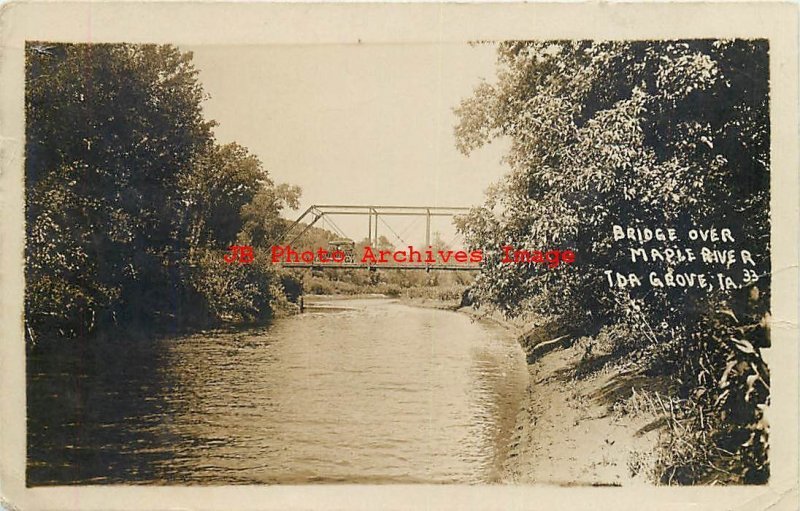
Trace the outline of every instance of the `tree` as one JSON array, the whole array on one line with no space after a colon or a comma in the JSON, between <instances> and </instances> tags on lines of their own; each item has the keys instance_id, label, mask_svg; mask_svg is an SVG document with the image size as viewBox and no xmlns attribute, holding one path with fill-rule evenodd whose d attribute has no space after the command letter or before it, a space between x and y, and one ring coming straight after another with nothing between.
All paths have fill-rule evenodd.
<instances>
[{"instance_id":1,"label":"tree","mask_svg":"<svg viewBox=\"0 0 800 511\"><path fill-rule=\"evenodd\" d=\"M613 294L603 283L602 272L611 267L626 269L625 257L612 242L612 224L687 227L698 225L727 225L735 232L736 249L755 250L761 274L768 271L769 140L766 43L757 41L625 42L570 42L510 42L499 45L497 84L482 83L456 110L460 120L455 130L458 148L466 154L497 137L510 137L512 147L506 158L512 172L462 224L468 243L486 248L489 258L482 282L483 295L502 306L523 302L536 293L538 306L549 310L569 308L585 327L586 311L612 310ZM578 252L581 271L569 275L522 266L499 265L498 246L509 243L521 247L558 246ZM736 215L719 204L737 207ZM592 318L601 322L610 318Z\"/></svg>"},{"instance_id":2,"label":"tree","mask_svg":"<svg viewBox=\"0 0 800 511\"><path fill-rule=\"evenodd\" d=\"M282 207L296 205L300 189L285 185L275 186L258 159L239 144L218 145L211 134L214 122L203 119L201 104L205 96L189 54L167 45L97 44L31 44L27 44L26 77L26 319L28 338L85 336L102 324L135 325L144 330L159 324L182 325L198 311L211 310L211 316L252 319L267 315L279 286L269 267L218 269L219 252L238 240L262 242L275 231ZM226 306L215 308L208 306L225 298Z\"/></svg>"},{"instance_id":3,"label":"tree","mask_svg":"<svg viewBox=\"0 0 800 511\"><path fill-rule=\"evenodd\" d=\"M28 315L29 327L37 327L57 319L78 316L93 318L103 309L115 320L126 291L169 282L156 269L160 257L173 257L182 247L180 238L175 237L178 202L178 176L190 167L196 154L212 144L211 123L203 119L201 109L202 92L190 55L170 46L142 45L81 45L28 43L26 67L26 212L28 235L26 278L29 285ZM60 296L81 297L80 311L59 310Z\"/></svg>"},{"instance_id":4,"label":"tree","mask_svg":"<svg viewBox=\"0 0 800 511\"><path fill-rule=\"evenodd\" d=\"M251 201L242 206L241 213L243 224L240 236L243 242L266 248L277 243L279 237L287 227L286 221L280 217L280 212L285 209L298 209L301 190L298 186L285 184L274 185L271 180L262 181L260 188ZM317 247L322 245L311 245Z\"/></svg>"},{"instance_id":5,"label":"tree","mask_svg":"<svg viewBox=\"0 0 800 511\"><path fill-rule=\"evenodd\" d=\"M360 255L363 254L364 247L372 246L373 251L377 251L381 250L388 251L394 251L396 248L394 244L385 235L380 235L377 240L377 244L371 246L371 241L369 238L365 238L356 244L356 253Z\"/></svg>"},{"instance_id":6,"label":"tree","mask_svg":"<svg viewBox=\"0 0 800 511\"><path fill-rule=\"evenodd\" d=\"M181 202L186 219L184 226L187 230L189 247L203 247L224 249L234 242L245 223L241 211L247 206L251 211L254 207L251 203L257 195L272 192L272 183L269 179L259 160L240 145L233 143L221 146L212 145L197 157L187 172L181 175L179 186L181 193Z\"/></svg>"},{"instance_id":7,"label":"tree","mask_svg":"<svg viewBox=\"0 0 800 511\"><path fill-rule=\"evenodd\" d=\"M662 372L674 369L682 397L697 395L724 423L726 395L748 396L745 417L733 436L745 431L750 439L733 447L761 462L749 468L748 481L763 481L765 444L759 406L765 404L767 375L745 360L765 344L757 333L769 306L769 133L768 42L694 40L657 42L513 41L499 44L496 83L483 82L457 107L456 146L466 154L500 136L512 141L505 159L511 172L487 194L486 202L458 221L469 245L483 248L486 262L472 292L479 302L495 304L510 315L533 310L553 315L575 332L591 335L610 325L629 324L633 331L620 350L649 349L657 345ZM604 270L643 271L611 238L614 224L637 227L673 227L684 233L694 226L730 227L735 241L725 248L752 251L761 278L756 286L733 291L645 287L623 290L607 286ZM574 267L550 270L531 265L501 264L500 246L571 249L578 255ZM719 324L713 317L720 310L732 312L753 339L746 349L736 346L727 327L705 332L698 325ZM646 270L664 271L675 264L657 261L648 263ZM702 261L681 265L682 272L703 272ZM731 369L741 362L751 369L741 371L731 386Z\"/></svg>"}]
</instances>

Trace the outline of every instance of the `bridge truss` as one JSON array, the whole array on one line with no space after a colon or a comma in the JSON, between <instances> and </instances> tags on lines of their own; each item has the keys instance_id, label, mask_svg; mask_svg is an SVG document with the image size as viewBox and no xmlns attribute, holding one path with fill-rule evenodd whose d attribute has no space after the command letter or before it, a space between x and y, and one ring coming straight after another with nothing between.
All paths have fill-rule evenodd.
<instances>
[{"instance_id":1,"label":"bridge truss","mask_svg":"<svg viewBox=\"0 0 800 511\"><path fill-rule=\"evenodd\" d=\"M379 219L391 229L382 217L398 217L413 216L426 218L425 233L425 246L429 246L431 242L431 218L436 217L453 217L467 213L470 208L466 207L352 205L312 205L284 231L277 244L291 246L319 221L327 216L360 216L367 217L368 238L370 247L377 247L379 239L378 229ZM379 264L355 262L351 263L324 263L316 261L312 263L298 262L284 262L283 267L308 268L323 268L327 267L338 268L373 269L409 269L461 271L478 270L480 265L472 263L456 264L396 263Z\"/></svg>"}]
</instances>

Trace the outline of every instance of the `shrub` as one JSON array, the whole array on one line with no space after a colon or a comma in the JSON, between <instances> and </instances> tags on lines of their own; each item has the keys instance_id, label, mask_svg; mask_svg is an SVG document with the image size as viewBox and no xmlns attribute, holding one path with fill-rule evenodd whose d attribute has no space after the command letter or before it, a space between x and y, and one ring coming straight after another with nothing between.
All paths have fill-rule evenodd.
<instances>
[{"instance_id":1,"label":"shrub","mask_svg":"<svg viewBox=\"0 0 800 511\"><path fill-rule=\"evenodd\" d=\"M233 264L225 263L221 252L211 251L203 251L199 256L192 281L195 288L204 298L210 312L215 320L236 321L255 321L269 318L273 312L274 301L284 296L281 278L269 264L257 261L251 264Z\"/></svg>"}]
</instances>

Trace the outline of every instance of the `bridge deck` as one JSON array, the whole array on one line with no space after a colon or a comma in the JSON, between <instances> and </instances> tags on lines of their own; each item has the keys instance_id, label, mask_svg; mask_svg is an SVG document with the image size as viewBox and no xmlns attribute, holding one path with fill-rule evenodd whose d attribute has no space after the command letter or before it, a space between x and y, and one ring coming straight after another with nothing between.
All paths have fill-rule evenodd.
<instances>
[{"instance_id":1,"label":"bridge deck","mask_svg":"<svg viewBox=\"0 0 800 511\"><path fill-rule=\"evenodd\" d=\"M412 263L402 264L390 264L346 263L325 263L285 262L280 265L286 268L300 268L323 269L329 268L340 269L373 269L396 270L422 270L467 271L477 271L481 269L479 264L421 264Z\"/></svg>"}]
</instances>

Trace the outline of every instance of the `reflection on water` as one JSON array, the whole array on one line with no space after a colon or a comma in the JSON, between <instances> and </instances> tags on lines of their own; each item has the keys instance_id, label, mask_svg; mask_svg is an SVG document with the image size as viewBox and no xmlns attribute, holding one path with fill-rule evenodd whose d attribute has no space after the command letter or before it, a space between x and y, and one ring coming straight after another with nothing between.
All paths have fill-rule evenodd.
<instances>
[{"instance_id":1,"label":"reflection on water","mask_svg":"<svg viewBox=\"0 0 800 511\"><path fill-rule=\"evenodd\" d=\"M526 378L523 356L515 342L497 328L478 323L459 313L408 307L391 300L336 300L339 310L312 312L281 320L267 328L229 333L215 332L145 343L118 342L114 348L77 343L68 352L30 358L28 393L28 484L113 483L201 483L206 484L340 482L369 483L410 482L448 482L479 483L496 482Z\"/></svg>"}]
</instances>

